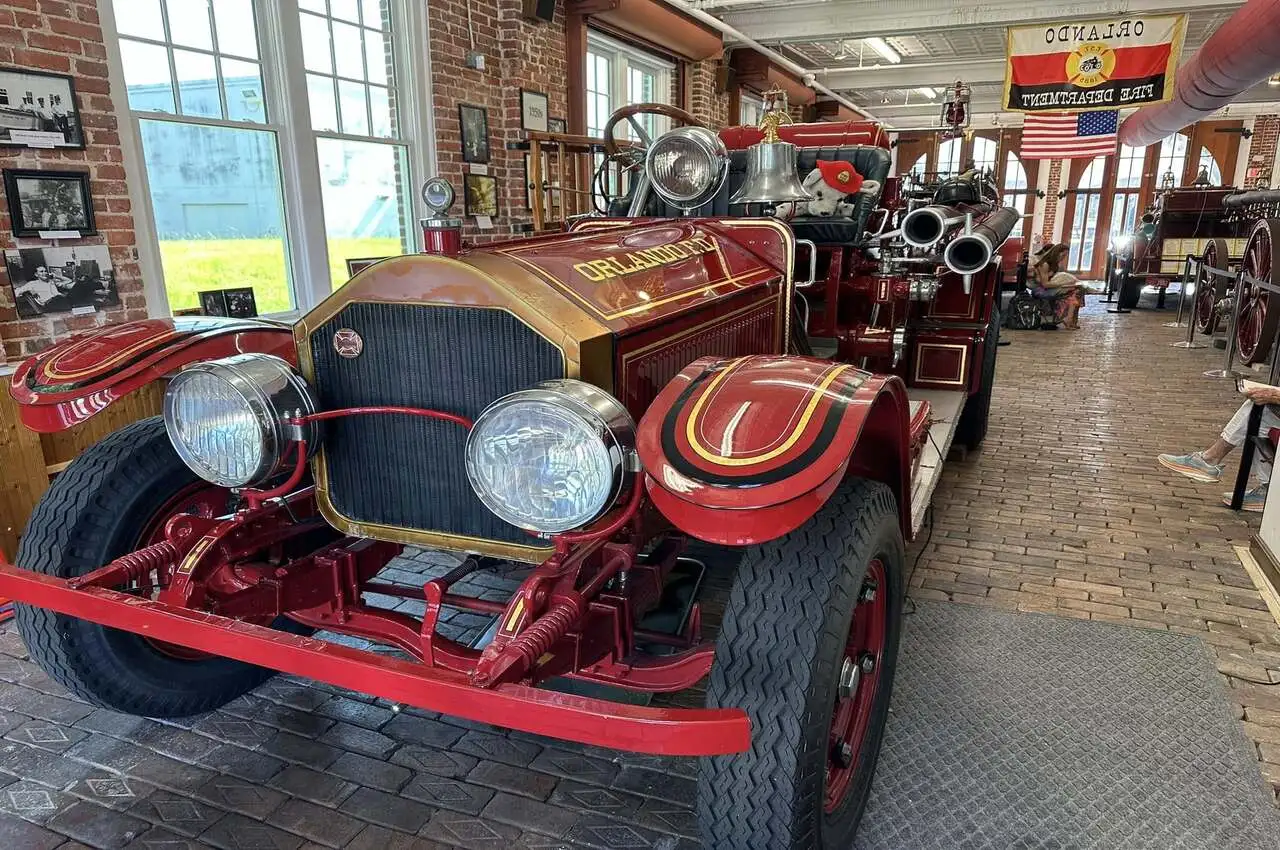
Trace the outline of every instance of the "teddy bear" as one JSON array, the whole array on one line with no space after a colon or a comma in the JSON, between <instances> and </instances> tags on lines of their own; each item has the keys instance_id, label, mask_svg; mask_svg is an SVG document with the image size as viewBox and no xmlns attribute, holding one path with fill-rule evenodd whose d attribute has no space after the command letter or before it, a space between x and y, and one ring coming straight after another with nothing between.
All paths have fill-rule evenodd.
<instances>
[{"instance_id":1,"label":"teddy bear","mask_svg":"<svg viewBox=\"0 0 1280 850\"><path fill-rule=\"evenodd\" d=\"M855 206L844 199L853 194L865 194L875 198L880 190L880 182L864 179L849 163L842 161L818 161L815 168L803 179L802 186L812 197L811 201L789 202L777 205L774 213L777 218L787 220L802 216L831 217L852 217Z\"/></svg>"}]
</instances>

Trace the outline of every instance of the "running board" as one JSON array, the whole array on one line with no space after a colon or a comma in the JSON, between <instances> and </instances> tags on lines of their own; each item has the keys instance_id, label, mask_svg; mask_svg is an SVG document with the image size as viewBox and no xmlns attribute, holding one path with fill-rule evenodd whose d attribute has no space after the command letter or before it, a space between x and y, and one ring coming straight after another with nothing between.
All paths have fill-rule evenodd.
<instances>
[{"instance_id":1,"label":"running board","mask_svg":"<svg viewBox=\"0 0 1280 850\"><path fill-rule=\"evenodd\" d=\"M952 445L967 396L966 391L929 390L910 388L908 394L914 408L918 402L927 401L930 405L933 423L931 427L912 481L911 492L911 535L913 540L922 527L926 513L940 479L943 465Z\"/></svg>"}]
</instances>

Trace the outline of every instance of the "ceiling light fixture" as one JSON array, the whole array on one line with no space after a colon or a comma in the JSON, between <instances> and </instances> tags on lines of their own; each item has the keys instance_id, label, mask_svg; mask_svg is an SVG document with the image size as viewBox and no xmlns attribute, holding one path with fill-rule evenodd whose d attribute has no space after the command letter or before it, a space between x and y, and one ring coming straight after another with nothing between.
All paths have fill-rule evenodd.
<instances>
[{"instance_id":1,"label":"ceiling light fixture","mask_svg":"<svg viewBox=\"0 0 1280 850\"><path fill-rule=\"evenodd\" d=\"M902 58L899 53L892 48L882 37L870 37L864 39L865 43L878 53L882 57L891 64L899 64Z\"/></svg>"},{"instance_id":2,"label":"ceiling light fixture","mask_svg":"<svg viewBox=\"0 0 1280 850\"><path fill-rule=\"evenodd\" d=\"M1267 83L1268 85L1273 87L1280 86L1280 74L1276 74L1268 78Z\"/></svg>"},{"instance_id":3,"label":"ceiling light fixture","mask_svg":"<svg viewBox=\"0 0 1280 850\"><path fill-rule=\"evenodd\" d=\"M931 99L936 97L937 93L935 89L927 86L924 86L914 89L919 93L926 97Z\"/></svg>"}]
</instances>

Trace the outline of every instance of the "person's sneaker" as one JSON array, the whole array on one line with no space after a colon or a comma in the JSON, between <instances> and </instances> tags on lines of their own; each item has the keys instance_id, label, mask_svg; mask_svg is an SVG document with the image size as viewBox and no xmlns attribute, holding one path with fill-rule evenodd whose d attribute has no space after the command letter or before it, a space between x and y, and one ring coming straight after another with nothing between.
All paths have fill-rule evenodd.
<instances>
[{"instance_id":1,"label":"person's sneaker","mask_svg":"<svg viewBox=\"0 0 1280 850\"><path fill-rule=\"evenodd\" d=\"M1204 459L1201 453L1198 452L1186 455L1159 454L1157 459L1161 465L1200 483L1211 483L1216 482L1220 479L1224 466L1211 464Z\"/></svg>"},{"instance_id":2,"label":"person's sneaker","mask_svg":"<svg viewBox=\"0 0 1280 850\"><path fill-rule=\"evenodd\" d=\"M1241 510L1249 512L1259 513L1263 512L1267 496L1267 485L1262 484L1244 493ZM1232 500L1233 492L1223 494L1223 504L1230 507Z\"/></svg>"}]
</instances>

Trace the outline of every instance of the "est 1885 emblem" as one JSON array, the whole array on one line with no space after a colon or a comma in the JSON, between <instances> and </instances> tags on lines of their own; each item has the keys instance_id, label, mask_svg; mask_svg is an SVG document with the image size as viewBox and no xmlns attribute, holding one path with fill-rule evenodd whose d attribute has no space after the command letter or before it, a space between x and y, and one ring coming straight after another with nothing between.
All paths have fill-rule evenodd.
<instances>
[{"instance_id":1,"label":"est 1885 emblem","mask_svg":"<svg viewBox=\"0 0 1280 850\"><path fill-rule=\"evenodd\" d=\"M357 358L363 351L363 339L355 330L348 328L343 328L336 331L333 338L333 346L337 354L345 358Z\"/></svg>"}]
</instances>

